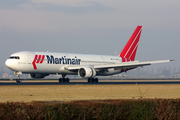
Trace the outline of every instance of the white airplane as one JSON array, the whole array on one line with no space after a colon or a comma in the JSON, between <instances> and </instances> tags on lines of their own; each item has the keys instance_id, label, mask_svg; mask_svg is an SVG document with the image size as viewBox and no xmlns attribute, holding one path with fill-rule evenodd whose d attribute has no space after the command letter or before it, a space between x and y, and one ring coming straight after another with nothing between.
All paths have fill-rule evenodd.
<instances>
[{"instance_id":1,"label":"white airplane","mask_svg":"<svg viewBox=\"0 0 180 120\"><path fill-rule=\"evenodd\" d=\"M24 73L29 74L33 78L44 78L44 77L49 75L50 74L61 74L63 78L59 78L59 82L69 82L69 78L65 78L66 75L78 75L82 78L87 78L89 83L98 82L98 78L95 78L95 76L105 76L117 74L139 67L150 65L154 63L161 63L173 61L171 60L148 61L144 62L134 61L142 29L142 26L137 26L137 27L124 48L121 53L117 56L94 55L82 54L59 53L49 52L31 52L27 51L19 52L12 54L9 59L6 60L5 65L10 69L14 71L14 72L18 77L19 78L15 81L19 84L22 80L20 78L20 74Z\"/></svg>"}]
</instances>

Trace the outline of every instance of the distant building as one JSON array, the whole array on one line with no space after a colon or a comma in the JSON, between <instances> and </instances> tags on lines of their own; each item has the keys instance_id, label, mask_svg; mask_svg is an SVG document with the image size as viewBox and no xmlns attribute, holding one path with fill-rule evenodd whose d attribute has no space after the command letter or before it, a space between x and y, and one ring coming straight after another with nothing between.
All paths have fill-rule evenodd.
<instances>
[{"instance_id":1,"label":"distant building","mask_svg":"<svg viewBox=\"0 0 180 120\"><path fill-rule=\"evenodd\" d=\"M3 73L2 78L8 78L10 76L6 73Z\"/></svg>"}]
</instances>

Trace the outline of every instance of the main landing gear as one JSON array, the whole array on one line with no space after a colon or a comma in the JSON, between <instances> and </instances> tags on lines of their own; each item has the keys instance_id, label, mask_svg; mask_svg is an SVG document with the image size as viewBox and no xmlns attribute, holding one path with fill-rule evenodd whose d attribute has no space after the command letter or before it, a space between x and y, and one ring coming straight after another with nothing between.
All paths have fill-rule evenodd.
<instances>
[{"instance_id":1,"label":"main landing gear","mask_svg":"<svg viewBox=\"0 0 180 120\"><path fill-rule=\"evenodd\" d=\"M66 75L62 74L62 78L59 78L59 82L62 83L62 82L67 83L69 83L70 79L69 81L69 78L65 78Z\"/></svg>"},{"instance_id":2,"label":"main landing gear","mask_svg":"<svg viewBox=\"0 0 180 120\"><path fill-rule=\"evenodd\" d=\"M98 78L88 78L88 83L98 83Z\"/></svg>"}]
</instances>

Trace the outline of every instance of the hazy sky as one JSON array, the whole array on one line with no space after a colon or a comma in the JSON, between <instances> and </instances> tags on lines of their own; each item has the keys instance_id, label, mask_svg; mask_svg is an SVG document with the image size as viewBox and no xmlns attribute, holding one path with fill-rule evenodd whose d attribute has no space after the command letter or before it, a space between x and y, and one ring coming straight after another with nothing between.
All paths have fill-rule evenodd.
<instances>
[{"instance_id":1,"label":"hazy sky","mask_svg":"<svg viewBox=\"0 0 180 120\"><path fill-rule=\"evenodd\" d=\"M119 54L120 53L135 29L138 25L142 25L143 28L137 53L136 59L141 61L150 60L175 59L175 62L171 63L162 64L162 66L180 66L180 36L180 1L178 0L125 0L0 0L0 57L1 55L0 66L4 66L4 62L12 53L20 51L47 51L57 52L80 53L100 54L107 55L114 55L116 50Z\"/></svg>"}]
</instances>

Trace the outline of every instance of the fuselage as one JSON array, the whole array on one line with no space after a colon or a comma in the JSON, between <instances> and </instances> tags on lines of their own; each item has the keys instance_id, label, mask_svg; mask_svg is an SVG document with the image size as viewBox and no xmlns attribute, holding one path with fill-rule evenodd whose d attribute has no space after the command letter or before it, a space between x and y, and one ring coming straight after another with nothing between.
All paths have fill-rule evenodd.
<instances>
[{"instance_id":1,"label":"fuselage","mask_svg":"<svg viewBox=\"0 0 180 120\"><path fill-rule=\"evenodd\" d=\"M66 70L66 67L71 66L78 66L93 67L93 66L98 64L99 65L111 64L120 63L122 62L122 58L117 56L94 55L84 54L77 54L65 53L45 52L32 52L24 51L22 52L18 52L11 55L9 59L7 59L5 63L7 67L14 71L25 73L30 73L57 74L69 74L76 75L78 74L77 71L70 71ZM108 72L105 72L97 74L98 75L109 75L116 74L121 72L121 70L119 70L109 69Z\"/></svg>"}]
</instances>

